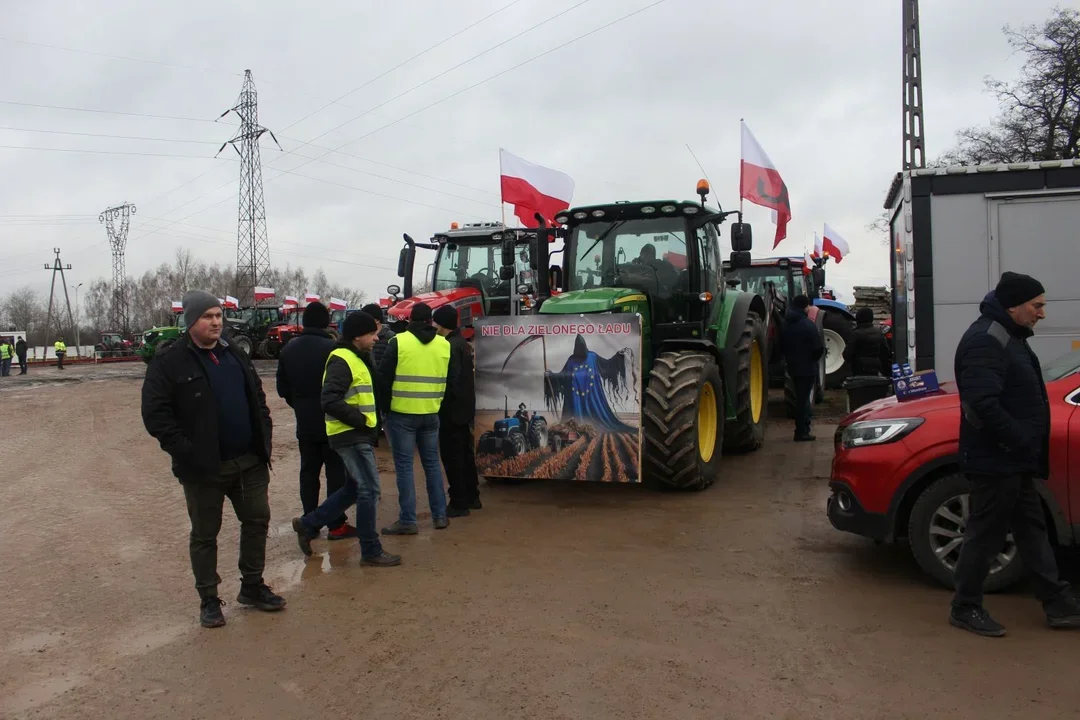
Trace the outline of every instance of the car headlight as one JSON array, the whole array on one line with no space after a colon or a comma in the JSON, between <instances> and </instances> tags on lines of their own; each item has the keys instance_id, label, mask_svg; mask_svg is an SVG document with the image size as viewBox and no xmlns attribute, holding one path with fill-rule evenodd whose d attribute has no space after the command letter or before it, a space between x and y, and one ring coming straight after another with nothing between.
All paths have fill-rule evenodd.
<instances>
[{"instance_id":1,"label":"car headlight","mask_svg":"<svg viewBox=\"0 0 1080 720\"><path fill-rule=\"evenodd\" d=\"M842 446L847 449L858 447L886 444L900 440L925 422L923 418L889 418L891 419L859 421L844 428L842 436Z\"/></svg>"}]
</instances>

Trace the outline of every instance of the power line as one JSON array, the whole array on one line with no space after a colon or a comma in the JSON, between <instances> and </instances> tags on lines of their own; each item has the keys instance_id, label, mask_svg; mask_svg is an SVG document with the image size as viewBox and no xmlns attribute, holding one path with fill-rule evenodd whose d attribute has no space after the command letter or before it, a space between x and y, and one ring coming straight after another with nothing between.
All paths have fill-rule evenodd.
<instances>
[{"instance_id":1,"label":"power line","mask_svg":"<svg viewBox=\"0 0 1080 720\"><path fill-rule=\"evenodd\" d=\"M0 149L36 151L47 152L62 152L94 154L174 158L214 160L213 156L170 154L106 150L79 149L73 148L52 148L28 146L20 146L0 145Z\"/></svg>"},{"instance_id":2,"label":"power line","mask_svg":"<svg viewBox=\"0 0 1080 720\"><path fill-rule=\"evenodd\" d=\"M194 144L217 145L217 142L209 140L197 140L183 139L161 138L138 136L130 136L55 130L10 127L4 126L0 126L0 131L6 131L51 134L67 135L85 137L94 137L114 139Z\"/></svg>"},{"instance_id":3,"label":"power line","mask_svg":"<svg viewBox=\"0 0 1080 720\"><path fill-rule=\"evenodd\" d=\"M213 73L223 73L242 78L242 75L236 72L213 68L203 68L194 66L116 55L94 51L84 50L36 42L5 37L0 37L0 41L73 53L103 57L111 59L150 64L159 66Z\"/></svg>"},{"instance_id":4,"label":"power line","mask_svg":"<svg viewBox=\"0 0 1080 720\"><path fill-rule=\"evenodd\" d=\"M213 119L139 113L135 113L111 110L103 110L54 105L4 100L0 100L0 104L47 109L115 115L135 117L140 117L191 122L199 122L214 123Z\"/></svg>"}]
</instances>

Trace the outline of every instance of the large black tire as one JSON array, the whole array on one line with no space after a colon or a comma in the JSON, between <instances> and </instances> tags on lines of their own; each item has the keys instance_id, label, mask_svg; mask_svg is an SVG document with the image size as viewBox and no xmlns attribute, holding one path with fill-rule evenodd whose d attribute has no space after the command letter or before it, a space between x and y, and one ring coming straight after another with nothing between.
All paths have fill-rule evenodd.
<instances>
[{"instance_id":1,"label":"large black tire","mask_svg":"<svg viewBox=\"0 0 1080 720\"><path fill-rule=\"evenodd\" d=\"M534 415L530 420L527 433L529 449L537 449L543 447L547 447L548 441L548 425L545 418Z\"/></svg>"},{"instance_id":2,"label":"large black tire","mask_svg":"<svg viewBox=\"0 0 1080 720\"><path fill-rule=\"evenodd\" d=\"M524 434L517 432L511 432L503 445L503 450L505 457L509 458L516 457L525 453L528 451L527 441Z\"/></svg>"},{"instance_id":3,"label":"large black tire","mask_svg":"<svg viewBox=\"0 0 1080 720\"><path fill-rule=\"evenodd\" d=\"M476 450L476 454L489 454L497 452L499 448L499 442L494 432L488 431L481 434L478 441L478 445Z\"/></svg>"},{"instance_id":4,"label":"large black tire","mask_svg":"<svg viewBox=\"0 0 1080 720\"><path fill-rule=\"evenodd\" d=\"M832 347L834 352L841 356L845 347L852 342L854 334L853 324L841 313L821 307L821 311L824 315L823 324L823 334L829 338L830 342L825 343L827 348ZM833 371L826 374L826 389L836 389L842 387L843 382L850 374L849 363L838 358L834 361L831 355L827 355L827 361L830 365L834 365Z\"/></svg>"},{"instance_id":5,"label":"large black tire","mask_svg":"<svg viewBox=\"0 0 1080 720\"><path fill-rule=\"evenodd\" d=\"M961 545L959 540L963 533L963 523L953 526L944 518L935 523L935 515L939 508L947 508L966 522L966 515L962 515L961 499L968 494L971 485L962 473L952 473L942 477L926 488L916 500L911 513L908 530L908 541L915 559L924 572L946 587L954 588L954 569ZM1002 554L992 563L991 570L984 584L984 592L998 592L1016 584L1023 578L1025 570L1011 533ZM949 548L940 558L934 550ZM999 562L1003 554L1010 559L1004 563ZM943 533L958 532L956 538ZM937 532L931 537L932 525Z\"/></svg>"},{"instance_id":6,"label":"large black tire","mask_svg":"<svg viewBox=\"0 0 1080 720\"><path fill-rule=\"evenodd\" d=\"M270 359L277 359L280 355L282 344L277 340L268 339L263 342L262 351L263 356Z\"/></svg>"},{"instance_id":7,"label":"large black tire","mask_svg":"<svg viewBox=\"0 0 1080 720\"><path fill-rule=\"evenodd\" d=\"M753 451L761 447L764 443L767 418L768 392L767 337L762 319L751 312L740 330L739 340L735 347L738 367L734 391L735 421L725 422L723 448L725 452L743 453ZM755 414L752 377L758 375L757 406ZM737 330L733 327L729 332Z\"/></svg>"},{"instance_id":8,"label":"large black tire","mask_svg":"<svg viewBox=\"0 0 1080 720\"><path fill-rule=\"evenodd\" d=\"M244 335L237 335L232 338L232 344L234 345L246 355L247 355L251 358L253 349L251 339Z\"/></svg>"},{"instance_id":9,"label":"large black tire","mask_svg":"<svg viewBox=\"0 0 1080 720\"><path fill-rule=\"evenodd\" d=\"M657 358L651 371L645 393L643 417L645 447L643 481L655 487L680 490L703 490L714 482L722 451L725 411L722 379L715 359L709 354L690 352L664 352ZM702 434L699 430L699 404L704 400L712 403L714 435L710 447L700 447Z\"/></svg>"}]
</instances>

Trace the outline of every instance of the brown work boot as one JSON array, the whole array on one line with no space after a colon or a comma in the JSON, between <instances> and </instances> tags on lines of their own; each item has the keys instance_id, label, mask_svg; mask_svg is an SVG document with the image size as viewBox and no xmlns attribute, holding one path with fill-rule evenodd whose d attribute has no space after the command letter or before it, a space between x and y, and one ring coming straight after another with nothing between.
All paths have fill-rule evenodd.
<instances>
[{"instance_id":1,"label":"brown work boot","mask_svg":"<svg viewBox=\"0 0 1080 720\"><path fill-rule=\"evenodd\" d=\"M382 551L377 555L366 558L361 558L360 564L364 566L387 567L400 565L402 561L401 556L392 554Z\"/></svg>"},{"instance_id":2,"label":"brown work boot","mask_svg":"<svg viewBox=\"0 0 1080 720\"><path fill-rule=\"evenodd\" d=\"M414 524L403 524L398 520L391 525L381 529L381 533L384 535L414 535L418 534L418 525Z\"/></svg>"}]
</instances>

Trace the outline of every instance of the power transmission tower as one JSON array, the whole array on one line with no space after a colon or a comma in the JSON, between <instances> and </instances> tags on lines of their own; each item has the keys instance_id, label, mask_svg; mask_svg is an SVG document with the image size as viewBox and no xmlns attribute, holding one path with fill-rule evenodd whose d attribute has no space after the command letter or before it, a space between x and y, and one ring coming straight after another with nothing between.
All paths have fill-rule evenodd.
<instances>
[{"instance_id":1,"label":"power transmission tower","mask_svg":"<svg viewBox=\"0 0 1080 720\"><path fill-rule=\"evenodd\" d=\"M238 116L241 124L235 136L219 149L218 154L230 143L240 156L241 162L239 194L237 261L236 269L236 293L241 305L254 305L254 289L269 270L269 248L266 224L259 140L264 133L268 133L281 150L281 146L272 132L258 124L257 94L251 71L246 69L244 82L236 105L221 115L219 119L232 112Z\"/></svg>"},{"instance_id":2,"label":"power transmission tower","mask_svg":"<svg viewBox=\"0 0 1080 720\"><path fill-rule=\"evenodd\" d=\"M136 213L136 206L126 202L124 204L106 209L99 217L99 222L104 223L108 234L112 252L113 277L112 286L112 299L109 316L110 324L114 330L120 331L126 336L130 331L130 311L126 289L125 251L129 228L130 216Z\"/></svg>"},{"instance_id":3,"label":"power transmission tower","mask_svg":"<svg viewBox=\"0 0 1080 720\"><path fill-rule=\"evenodd\" d=\"M918 0L901 0L903 7L903 162L902 170L925 167L925 153L923 141L923 103Z\"/></svg>"},{"instance_id":4,"label":"power transmission tower","mask_svg":"<svg viewBox=\"0 0 1080 720\"><path fill-rule=\"evenodd\" d=\"M60 257L60 248L54 248L55 257L52 264L44 263L44 270L52 270L52 275L45 334L45 344L47 349L49 342L49 334L52 329L56 279L57 273L59 273L64 292L68 321L68 330L69 334L75 325L64 271L73 269L71 265L62 263ZM60 336L64 335L60 313L58 308L56 333ZM76 355L80 355L80 349L76 344Z\"/></svg>"}]
</instances>

